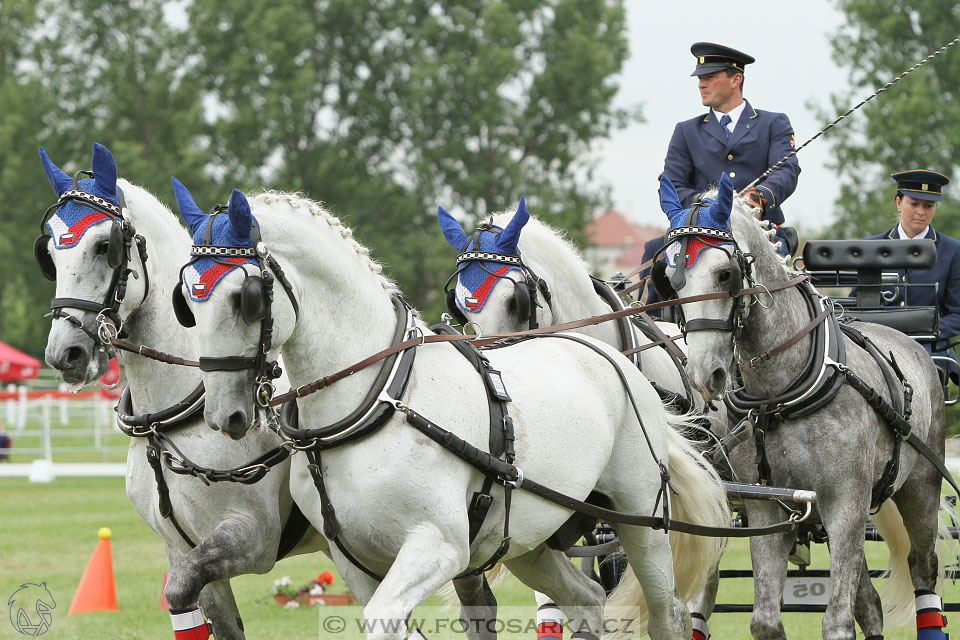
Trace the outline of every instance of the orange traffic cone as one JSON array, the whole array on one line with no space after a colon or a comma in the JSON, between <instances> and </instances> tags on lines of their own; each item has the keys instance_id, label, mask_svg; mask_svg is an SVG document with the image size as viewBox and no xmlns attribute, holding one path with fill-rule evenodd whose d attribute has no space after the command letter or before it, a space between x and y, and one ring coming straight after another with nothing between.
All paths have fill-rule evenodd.
<instances>
[{"instance_id":1,"label":"orange traffic cone","mask_svg":"<svg viewBox=\"0 0 960 640\"><path fill-rule=\"evenodd\" d=\"M111 531L104 526L98 533L100 540L84 572L67 615L89 611L117 611L117 606L110 543Z\"/></svg>"}]
</instances>

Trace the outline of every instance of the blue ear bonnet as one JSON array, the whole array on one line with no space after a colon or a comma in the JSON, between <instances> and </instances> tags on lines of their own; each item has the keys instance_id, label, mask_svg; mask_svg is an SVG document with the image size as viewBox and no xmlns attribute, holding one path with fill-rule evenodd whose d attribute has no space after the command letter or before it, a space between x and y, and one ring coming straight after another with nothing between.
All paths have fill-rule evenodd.
<instances>
[{"instance_id":1,"label":"blue ear bonnet","mask_svg":"<svg viewBox=\"0 0 960 640\"><path fill-rule=\"evenodd\" d=\"M68 200L56 208L45 224L56 249L64 249L76 246L87 230L91 227L103 222L116 219L115 215L72 200ZM121 208L122 191L116 186L117 176L116 164L109 150L98 143L94 143L91 162L95 177L77 181L77 189L99 197ZM58 197L73 188L73 180L50 160L44 149L40 147L39 152L44 170Z\"/></svg>"},{"instance_id":2,"label":"blue ear bonnet","mask_svg":"<svg viewBox=\"0 0 960 640\"><path fill-rule=\"evenodd\" d=\"M478 261L474 260L460 263L457 277L456 296L457 305L462 310L473 313L478 312L482 309L492 289L504 274L521 267L488 261ZM478 233L479 239L479 247L474 247L472 242L466 251L483 251L508 255L518 255L517 252L508 253L502 252L498 244L498 234L491 231L482 231Z\"/></svg>"},{"instance_id":3,"label":"blue ear bonnet","mask_svg":"<svg viewBox=\"0 0 960 640\"><path fill-rule=\"evenodd\" d=\"M48 219L45 224L52 238L56 249L66 249L77 245L87 230L100 223L116 219L111 214L97 210L73 200L69 200L60 206ZM96 181L92 179L78 181L78 189L98 196L120 207L116 194L108 194L97 186Z\"/></svg>"},{"instance_id":4,"label":"blue ear bonnet","mask_svg":"<svg viewBox=\"0 0 960 640\"><path fill-rule=\"evenodd\" d=\"M702 198L698 211L695 226L715 229L731 232L730 219L732 209L733 185L725 172L719 180L716 199ZM670 230L686 226L692 207L683 209L674 186L668 177L664 174L660 178L661 185L660 190L661 208L668 217ZM686 268L694 265L702 248L706 246L716 246L722 244L729 244L731 242L705 236L692 236L687 243L687 252ZM680 239L669 245L663 253L669 266L675 267L682 244Z\"/></svg>"}]
</instances>

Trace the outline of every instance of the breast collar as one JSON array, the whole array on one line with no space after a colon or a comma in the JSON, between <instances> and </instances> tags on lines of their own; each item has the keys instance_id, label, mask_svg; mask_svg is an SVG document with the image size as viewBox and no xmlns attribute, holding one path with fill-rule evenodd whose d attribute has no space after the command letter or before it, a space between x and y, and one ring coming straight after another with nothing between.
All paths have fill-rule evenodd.
<instances>
[{"instance_id":1,"label":"breast collar","mask_svg":"<svg viewBox=\"0 0 960 640\"><path fill-rule=\"evenodd\" d=\"M842 335L837 317L831 312L832 306L828 299L821 296L807 280L798 286L812 319L822 312L830 313L813 332L814 343L803 369L782 391L772 395L754 395L742 387L726 395L725 402L734 413L742 415L752 409L766 406L768 415L774 415L786 420L800 418L818 410L834 399L845 380L835 363L846 364L846 354Z\"/></svg>"},{"instance_id":2,"label":"breast collar","mask_svg":"<svg viewBox=\"0 0 960 640\"><path fill-rule=\"evenodd\" d=\"M279 426L286 436L301 443L308 441L318 449L329 449L369 434L378 429L393 415L397 401L402 397L413 365L416 348L409 348L384 360L375 380L359 407L348 416L337 422L323 427L308 429L299 429L296 402L285 402L279 417ZM414 311L399 295L393 295L392 300L397 316L397 324L391 345L415 338L424 330L417 325Z\"/></svg>"}]
</instances>

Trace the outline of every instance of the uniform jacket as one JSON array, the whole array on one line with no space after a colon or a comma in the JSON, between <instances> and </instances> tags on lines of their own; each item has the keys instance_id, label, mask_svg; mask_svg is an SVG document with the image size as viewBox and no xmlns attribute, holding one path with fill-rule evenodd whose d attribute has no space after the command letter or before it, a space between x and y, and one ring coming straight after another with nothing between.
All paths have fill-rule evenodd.
<instances>
[{"instance_id":1,"label":"uniform jacket","mask_svg":"<svg viewBox=\"0 0 960 640\"><path fill-rule=\"evenodd\" d=\"M956 356L952 350L948 353L944 351L946 344L952 337L960 336L960 241L936 231L930 226L925 238L934 240L937 248L937 259L933 269L899 270L900 275L905 277L907 282L913 284L937 284L936 291L933 286L911 287L905 292L902 287L894 300L882 304L900 306L902 302L907 306L932 306L937 308L939 316L940 341L933 350L930 345L923 345L930 351L939 355L948 355L956 360ZM867 239L899 239L898 227L895 227L887 232Z\"/></svg>"},{"instance_id":2,"label":"uniform jacket","mask_svg":"<svg viewBox=\"0 0 960 640\"><path fill-rule=\"evenodd\" d=\"M688 208L700 193L716 183L722 173L727 173L738 191L743 189L765 171L792 151L795 143L793 128L786 114L754 109L746 100L746 105L738 120L735 129L728 140L712 111L677 124L669 145L665 161L664 171L674 184L683 205ZM800 169L796 155L758 184L757 188L769 203L763 217L778 225L786 222L780 204L796 190Z\"/></svg>"}]
</instances>

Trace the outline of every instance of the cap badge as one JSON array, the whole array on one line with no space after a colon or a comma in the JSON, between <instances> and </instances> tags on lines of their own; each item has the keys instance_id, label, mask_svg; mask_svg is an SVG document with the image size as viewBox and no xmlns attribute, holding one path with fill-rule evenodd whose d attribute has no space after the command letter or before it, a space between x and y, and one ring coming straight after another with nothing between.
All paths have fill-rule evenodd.
<instances>
[{"instance_id":1,"label":"cap badge","mask_svg":"<svg viewBox=\"0 0 960 640\"><path fill-rule=\"evenodd\" d=\"M705 58L704 56L700 56L699 59L699 63L702 64L705 62Z\"/></svg>"},{"instance_id":2,"label":"cap badge","mask_svg":"<svg viewBox=\"0 0 960 640\"><path fill-rule=\"evenodd\" d=\"M929 185L926 183L922 183L921 186L922 191L928 191L929 189Z\"/></svg>"}]
</instances>

